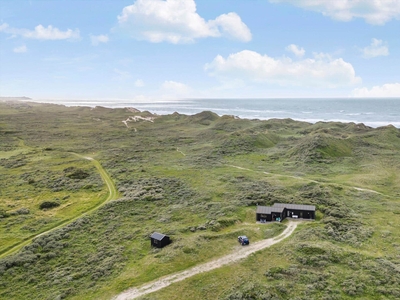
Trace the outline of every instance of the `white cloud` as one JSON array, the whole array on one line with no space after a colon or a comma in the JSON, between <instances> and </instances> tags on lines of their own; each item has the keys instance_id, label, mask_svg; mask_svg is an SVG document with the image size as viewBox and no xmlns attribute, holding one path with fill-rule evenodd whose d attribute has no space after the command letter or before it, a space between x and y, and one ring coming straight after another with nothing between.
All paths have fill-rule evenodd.
<instances>
[{"instance_id":1,"label":"white cloud","mask_svg":"<svg viewBox=\"0 0 400 300\"><path fill-rule=\"evenodd\" d=\"M13 50L13 52L16 53L25 53L27 52L27 48L26 45L21 45L23 46L15 47Z\"/></svg>"},{"instance_id":2,"label":"white cloud","mask_svg":"<svg viewBox=\"0 0 400 300\"><path fill-rule=\"evenodd\" d=\"M62 31L50 25L46 27L39 25L34 28L34 30L30 30L21 28L11 28L8 24L4 23L0 26L0 31L13 36L19 36L30 39L47 40L72 40L80 38L80 33L78 29L73 30L69 29Z\"/></svg>"},{"instance_id":3,"label":"white cloud","mask_svg":"<svg viewBox=\"0 0 400 300\"><path fill-rule=\"evenodd\" d=\"M210 63L205 65L205 70L212 76L216 77L225 83L234 80L241 80L244 82L248 82L286 86L317 87L332 88L350 86L357 84L361 82L361 78L356 76L353 66L349 63L345 62L342 58L334 59L329 54L319 53L315 53L313 58L310 58L294 61L287 57L277 58L273 58L266 55L262 55L256 52L248 50L246 50L232 54L225 58L219 55Z\"/></svg>"},{"instance_id":4,"label":"white cloud","mask_svg":"<svg viewBox=\"0 0 400 300\"><path fill-rule=\"evenodd\" d=\"M363 18L367 23L378 25L382 25L394 18L399 19L400 17L400 0L268 0L273 3L287 3L310 10L322 13L324 15L340 21L349 21L355 18Z\"/></svg>"},{"instance_id":5,"label":"white cloud","mask_svg":"<svg viewBox=\"0 0 400 300\"><path fill-rule=\"evenodd\" d=\"M116 68L113 69L114 75L113 79L119 81L125 81L132 78L130 72L120 70Z\"/></svg>"},{"instance_id":6,"label":"white cloud","mask_svg":"<svg viewBox=\"0 0 400 300\"><path fill-rule=\"evenodd\" d=\"M305 53L305 52L304 48L298 48L300 47L294 44L292 44L286 47L286 49L287 51L292 52L295 56L299 57L303 57Z\"/></svg>"},{"instance_id":7,"label":"white cloud","mask_svg":"<svg viewBox=\"0 0 400 300\"><path fill-rule=\"evenodd\" d=\"M7 30L8 27L9 29L9 25L6 23L4 23L0 25L0 32L2 32L3 30L3 32Z\"/></svg>"},{"instance_id":8,"label":"white cloud","mask_svg":"<svg viewBox=\"0 0 400 300\"><path fill-rule=\"evenodd\" d=\"M92 35L90 36L92 45L95 46L99 45L101 43L107 43L109 41L109 37L106 35L101 35L95 36L97 35Z\"/></svg>"},{"instance_id":9,"label":"white cloud","mask_svg":"<svg viewBox=\"0 0 400 300\"><path fill-rule=\"evenodd\" d=\"M352 96L357 97L400 97L400 83L394 83L390 84L385 84L381 86L375 86L370 89L363 87L365 88L360 88L353 90L352 95Z\"/></svg>"},{"instance_id":10,"label":"white cloud","mask_svg":"<svg viewBox=\"0 0 400 300\"><path fill-rule=\"evenodd\" d=\"M219 16L214 20L208 22L211 27L220 27L222 30L222 35L224 36L233 38L241 41L246 42L251 41L252 37L251 33L248 27L242 22L240 17L235 13L231 12L227 14L223 14Z\"/></svg>"},{"instance_id":11,"label":"white cloud","mask_svg":"<svg viewBox=\"0 0 400 300\"><path fill-rule=\"evenodd\" d=\"M362 49L361 49L364 58L372 58L380 56L385 56L389 55L389 51L387 46L382 44L384 43L382 42L384 41L373 38L371 43L372 44Z\"/></svg>"},{"instance_id":12,"label":"white cloud","mask_svg":"<svg viewBox=\"0 0 400 300\"><path fill-rule=\"evenodd\" d=\"M175 95L178 96L187 95L190 91L190 87L185 84L179 82L171 81L165 81L161 86L163 90L169 94Z\"/></svg>"},{"instance_id":13,"label":"white cloud","mask_svg":"<svg viewBox=\"0 0 400 300\"><path fill-rule=\"evenodd\" d=\"M137 87L143 87L145 85L143 80L139 79L137 79L134 84L136 88Z\"/></svg>"},{"instance_id":14,"label":"white cloud","mask_svg":"<svg viewBox=\"0 0 400 300\"><path fill-rule=\"evenodd\" d=\"M235 39L246 42L251 40L251 33L248 27L244 24L239 16L233 12L221 15L214 20L206 21L196 12L196 5L194 0L138 0L132 5L124 7L122 13L118 17L119 26L128 32L134 38L140 40L144 40L156 43L163 42L168 42L173 44L194 42L196 39L210 37L220 37L222 36Z\"/></svg>"}]
</instances>

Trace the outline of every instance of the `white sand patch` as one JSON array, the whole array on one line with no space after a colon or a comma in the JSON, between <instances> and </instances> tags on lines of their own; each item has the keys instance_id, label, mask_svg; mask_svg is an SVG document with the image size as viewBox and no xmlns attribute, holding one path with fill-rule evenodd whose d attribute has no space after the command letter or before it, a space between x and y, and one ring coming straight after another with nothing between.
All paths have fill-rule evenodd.
<instances>
[{"instance_id":1,"label":"white sand patch","mask_svg":"<svg viewBox=\"0 0 400 300\"><path fill-rule=\"evenodd\" d=\"M157 117L149 117L135 116L131 116L121 122L124 123L127 128L129 128L128 123L129 122L147 121L153 123L156 118Z\"/></svg>"}]
</instances>

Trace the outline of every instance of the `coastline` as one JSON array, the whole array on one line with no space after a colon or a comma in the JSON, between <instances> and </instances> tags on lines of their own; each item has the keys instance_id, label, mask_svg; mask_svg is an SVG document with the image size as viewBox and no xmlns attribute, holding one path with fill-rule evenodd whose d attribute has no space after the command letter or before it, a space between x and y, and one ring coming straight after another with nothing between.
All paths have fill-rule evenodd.
<instances>
[{"instance_id":1,"label":"coastline","mask_svg":"<svg viewBox=\"0 0 400 300\"><path fill-rule=\"evenodd\" d=\"M359 123L375 128L391 125L400 129L400 98L331 98L290 99L286 98L278 99L194 99L172 100L142 101L114 100L70 100L32 99L28 98L16 101L63 105L68 107L75 106L118 108L125 108L132 107L141 111L147 111L159 115L168 115L176 112L187 115L193 115L205 111L211 111L220 116L225 115L232 115L242 119L253 119L264 120L289 118L298 121L312 123L322 122Z\"/></svg>"}]
</instances>

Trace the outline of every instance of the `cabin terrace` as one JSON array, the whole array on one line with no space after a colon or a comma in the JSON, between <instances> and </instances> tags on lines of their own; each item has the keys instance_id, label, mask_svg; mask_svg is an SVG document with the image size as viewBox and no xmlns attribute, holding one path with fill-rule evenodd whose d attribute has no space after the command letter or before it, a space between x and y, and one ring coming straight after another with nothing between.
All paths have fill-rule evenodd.
<instances>
[{"instance_id":1,"label":"cabin terrace","mask_svg":"<svg viewBox=\"0 0 400 300\"><path fill-rule=\"evenodd\" d=\"M256 221L264 223L265 222L277 221L280 222L286 218L301 219L310 219L315 220L315 206L311 205L292 204L280 203L276 203L272 206L257 206L256 215Z\"/></svg>"}]
</instances>

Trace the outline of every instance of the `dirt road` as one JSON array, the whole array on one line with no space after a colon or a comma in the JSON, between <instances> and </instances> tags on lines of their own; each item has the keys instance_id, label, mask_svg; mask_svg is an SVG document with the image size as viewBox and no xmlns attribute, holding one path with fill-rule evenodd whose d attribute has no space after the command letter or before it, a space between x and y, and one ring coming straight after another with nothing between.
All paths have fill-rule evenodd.
<instances>
[{"instance_id":1,"label":"dirt road","mask_svg":"<svg viewBox=\"0 0 400 300\"><path fill-rule=\"evenodd\" d=\"M172 284L173 283L178 282L200 273L209 271L234 262L244 258L255 252L273 245L281 241L292 234L300 221L289 221L287 228L277 237L268 239L253 243L248 246L244 246L240 250L233 253L207 263L202 264L184 271L179 272L171 275L166 276L154 281L137 288L131 288L123 292L114 298L114 300L124 300L133 299L159 290Z\"/></svg>"}]
</instances>

